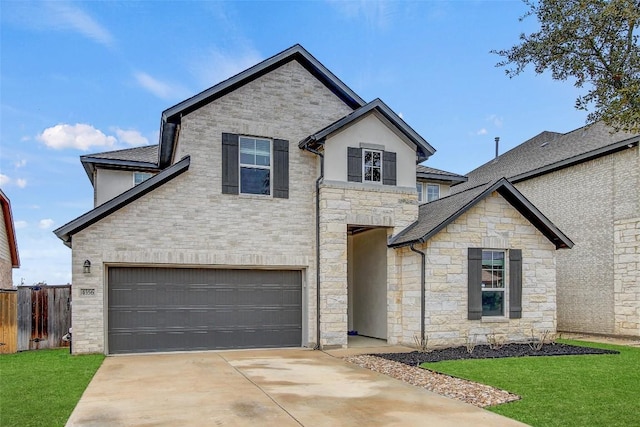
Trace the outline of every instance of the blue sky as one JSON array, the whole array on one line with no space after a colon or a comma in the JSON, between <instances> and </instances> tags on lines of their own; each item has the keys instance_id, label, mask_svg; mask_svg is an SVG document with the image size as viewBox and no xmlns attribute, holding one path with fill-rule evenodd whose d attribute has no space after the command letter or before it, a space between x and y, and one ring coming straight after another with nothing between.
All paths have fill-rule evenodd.
<instances>
[{"instance_id":1,"label":"blue sky","mask_svg":"<svg viewBox=\"0 0 640 427\"><path fill-rule=\"evenodd\" d=\"M570 82L557 82L532 70L512 80L494 65L500 58L488 51L513 46L521 33L537 29L535 19L518 20L527 8L519 1L321 1L289 2L139 1L41 2L1 0L0 25L0 186L12 201L22 267L14 271L14 282L60 284L71 282L71 252L51 231L92 208L93 190L79 160L79 155L157 143L161 111L295 44L299 43L366 101L379 97L438 150L426 165L463 174L493 158L495 136L501 137L501 153L544 130L566 132L584 125L586 114L573 109L577 91Z\"/></svg>"}]
</instances>

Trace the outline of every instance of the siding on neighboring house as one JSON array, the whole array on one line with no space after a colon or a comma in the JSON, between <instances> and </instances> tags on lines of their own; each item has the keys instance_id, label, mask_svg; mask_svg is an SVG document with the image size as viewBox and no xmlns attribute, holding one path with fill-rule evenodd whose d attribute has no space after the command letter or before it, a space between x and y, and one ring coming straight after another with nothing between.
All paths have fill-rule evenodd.
<instances>
[{"instance_id":1,"label":"siding on neighboring house","mask_svg":"<svg viewBox=\"0 0 640 427\"><path fill-rule=\"evenodd\" d=\"M225 266L297 268L303 270L305 332L302 343L313 345L315 340L315 242L314 183L319 170L317 156L297 148L298 141L349 113L351 109L295 60L182 117L177 159L190 154L192 164L187 172L74 235L72 252L74 352L105 352L104 266L117 263L176 266ZM289 198L222 194L222 132L289 140ZM84 274L81 268L85 259L92 261L91 274ZM95 289L95 296L85 296L80 294L82 288Z\"/></svg>"},{"instance_id":2,"label":"siding on neighboring house","mask_svg":"<svg viewBox=\"0 0 640 427\"><path fill-rule=\"evenodd\" d=\"M8 238L8 231L5 224L4 212L0 208L0 288L11 289L13 284L12 279L12 261Z\"/></svg>"},{"instance_id":3,"label":"siding on neighboring house","mask_svg":"<svg viewBox=\"0 0 640 427\"><path fill-rule=\"evenodd\" d=\"M524 181L514 185L553 222L575 241L575 245L572 250L558 252L558 330L567 331L640 336L640 281L637 276L640 269L640 160L638 146Z\"/></svg>"},{"instance_id":4,"label":"siding on neighboring house","mask_svg":"<svg viewBox=\"0 0 640 427\"><path fill-rule=\"evenodd\" d=\"M495 192L464 213L445 228L423 244L416 245L416 249L426 252L426 307L425 330L430 346L449 346L466 344L467 337L486 343L486 335L492 333L505 336L511 341L522 341L530 338L532 329L537 333L556 330L556 255L570 250L556 250L554 245L500 195ZM522 317L518 319L503 318L475 320L467 320L468 282L468 268L467 263L469 247L493 249L522 249ZM398 262L395 267L401 278L401 290L398 300L403 309L400 328L402 335L400 342L409 345L414 344L414 336L420 336L420 256L406 247L399 250Z\"/></svg>"}]
</instances>

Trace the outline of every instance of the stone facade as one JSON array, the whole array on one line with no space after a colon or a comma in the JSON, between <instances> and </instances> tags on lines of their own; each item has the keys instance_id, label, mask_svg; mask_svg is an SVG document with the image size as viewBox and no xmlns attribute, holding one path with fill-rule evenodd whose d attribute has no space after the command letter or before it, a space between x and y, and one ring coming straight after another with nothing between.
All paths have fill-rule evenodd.
<instances>
[{"instance_id":1,"label":"stone facade","mask_svg":"<svg viewBox=\"0 0 640 427\"><path fill-rule=\"evenodd\" d=\"M349 225L379 227L388 228L388 236L397 233L416 220L418 216L417 195L414 189L379 185L335 182L324 182L320 187L320 224L321 344L325 346L346 346L348 325L347 258L347 230ZM398 270L394 268L396 253L395 249L387 249L388 322L388 341L395 342L399 333L398 320L402 315L402 307L395 303L400 293Z\"/></svg>"},{"instance_id":2,"label":"stone facade","mask_svg":"<svg viewBox=\"0 0 640 427\"><path fill-rule=\"evenodd\" d=\"M108 265L213 266L241 266L249 268L275 267L302 270L306 296L303 343L313 347L315 338L315 220L314 185L319 172L317 156L297 148L297 142L352 111L345 104L297 62L292 61L183 117L176 161L186 155L191 155L191 166L187 172L117 211L73 236L73 301L74 353L105 352L105 285ZM229 132L289 140L289 199L282 199L262 196L221 194L221 136L222 132ZM92 262L91 274L83 274L82 267L85 258ZM95 295L81 296L82 288L94 289Z\"/></svg>"},{"instance_id":3,"label":"stone facade","mask_svg":"<svg viewBox=\"0 0 640 427\"><path fill-rule=\"evenodd\" d=\"M640 336L640 218L617 221L614 224L614 288L615 316L614 333L619 335Z\"/></svg>"},{"instance_id":4,"label":"stone facade","mask_svg":"<svg viewBox=\"0 0 640 427\"><path fill-rule=\"evenodd\" d=\"M530 338L532 328L536 334L548 330L553 334L556 330L556 247L515 209L496 192L474 206L425 243L415 248L426 253L426 304L425 329L429 345L434 347L464 344L469 337L484 343L487 334L494 333L513 341L520 341ZM522 249L522 319L513 319L502 317L467 320L467 260L468 247L496 249ZM398 268L401 272L401 299L402 313L398 341L408 345L414 344L414 336L420 336L420 256L404 247L400 252Z\"/></svg>"},{"instance_id":5,"label":"stone facade","mask_svg":"<svg viewBox=\"0 0 640 427\"><path fill-rule=\"evenodd\" d=\"M640 211L640 158L638 146L514 184L518 189L556 225L574 241L575 245L570 251L559 251L558 256L558 329L564 331L609 334L629 334L635 327L622 327L621 315L625 318L624 322L629 324L629 316L636 316L635 324L639 324L638 315L639 299L635 300L636 314L631 313L630 302L620 305L621 295L617 289L622 289L621 282L616 282L616 272L628 271L630 265L615 253L616 224L637 224ZM626 243L638 250L638 240L634 243ZM634 249L626 246L624 250L627 255ZM634 335L640 335L640 330L636 325ZM633 275L624 280L634 280Z\"/></svg>"}]
</instances>

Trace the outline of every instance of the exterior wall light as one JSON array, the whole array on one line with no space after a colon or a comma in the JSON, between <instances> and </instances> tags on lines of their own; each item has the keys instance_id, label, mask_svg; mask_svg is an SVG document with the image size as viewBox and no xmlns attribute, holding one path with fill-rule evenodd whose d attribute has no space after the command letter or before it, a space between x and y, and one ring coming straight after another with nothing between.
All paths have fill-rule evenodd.
<instances>
[{"instance_id":1,"label":"exterior wall light","mask_svg":"<svg viewBox=\"0 0 640 427\"><path fill-rule=\"evenodd\" d=\"M83 271L85 274L89 274L91 271L91 263L88 259L84 261L83 267Z\"/></svg>"}]
</instances>

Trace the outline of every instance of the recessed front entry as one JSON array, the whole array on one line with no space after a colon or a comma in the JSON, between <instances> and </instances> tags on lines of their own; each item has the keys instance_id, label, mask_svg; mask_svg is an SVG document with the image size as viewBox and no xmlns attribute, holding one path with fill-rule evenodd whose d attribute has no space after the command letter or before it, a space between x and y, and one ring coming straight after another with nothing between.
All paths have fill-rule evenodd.
<instances>
[{"instance_id":1,"label":"recessed front entry","mask_svg":"<svg viewBox=\"0 0 640 427\"><path fill-rule=\"evenodd\" d=\"M351 226L349 230L348 241L348 308L349 330L364 336L383 339L387 339L387 228L361 228Z\"/></svg>"},{"instance_id":2,"label":"recessed front entry","mask_svg":"<svg viewBox=\"0 0 640 427\"><path fill-rule=\"evenodd\" d=\"M302 343L302 271L182 268L129 267L113 267L108 269L108 348L110 354L148 352L248 348L285 347L299 347Z\"/></svg>"}]
</instances>

